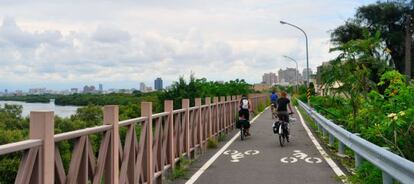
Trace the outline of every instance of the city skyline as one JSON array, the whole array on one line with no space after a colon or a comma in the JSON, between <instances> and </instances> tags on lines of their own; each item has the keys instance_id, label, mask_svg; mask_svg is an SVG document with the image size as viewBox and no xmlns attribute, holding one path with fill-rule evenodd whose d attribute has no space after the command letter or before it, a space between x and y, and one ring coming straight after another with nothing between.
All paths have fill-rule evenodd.
<instances>
[{"instance_id":1,"label":"city skyline","mask_svg":"<svg viewBox=\"0 0 414 184\"><path fill-rule=\"evenodd\" d=\"M10 93L17 90L28 91L31 89L40 88L45 88L49 90L62 91L66 90L70 90L72 88L82 89L86 85L90 85L95 86L96 89L99 89L99 84L105 85L105 89L133 89L140 90L140 84L143 83L145 84L145 87L152 87L150 88L155 89L154 79L150 79L149 81L145 81L141 82L137 81L130 81L125 84L114 83L110 82L106 83L100 82L78 83L73 85L67 84L61 84L57 87L48 87L44 85L29 85L23 86L19 88L15 88L11 87L7 88L2 86L0 86L0 92L1 92L7 89ZM170 81L162 79L163 87L170 86L173 82L178 81L179 77L183 76L186 80L188 79L191 74L190 72L190 74L177 76L177 79L175 80ZM249 83L252 84L261 83L263 80L263 76L260 76L260 78L256 79L254 83ZM278 71L283 68L280 68L275 71L265 72L266 73L273 73L277 74ZM196 78L203 78L196 75L195 74ZM311 68L311 74L313 70ZM286 67L284 68L289 68L290 67ZM233 79L228 79L231 80L235 80ZM209 79L207 78L207 80L211 80ZM243 78L238 78L241 79Z\"/></svg>"},{"instance_id":2,"label":"city skyline","mask_svg":"<svg viewBox=\"0 0 414 184\"><path fill-rule=\"evenodd\" d=\"M166 2L157 0L149 2L135 1L112 2L90 1L58 2L47 0L24 2L17 0L0 3L0 42L2 49L0 56L0 90L9 89L25 89L43 87L54 89L80 88L84 85L102 83L110 88L131 88L143 81L149 85L156 76L162 76L167 85L176 80L181 75L189 75L192 71L198 77L216 81L221 80L244 79L250 83L258 83L263 73L269 71L276 71L280 68L293 66L293 63L287 62L282 55L288 55L297 59L300 71L305 67L305 54L304 39L300 32L279 24L279 20L286 20L301 26L309 34L310 66L314 72L319 64L332 58L334 54L330 53L329 31L342 24L345 18L353 15L357 7L374 1L362 0L338 1L336 10L329 8L330 0L317 0L313 1L297 0L286 3L265 0L229 1L224 2L215 0L202 2L185 0Z\"/></svg>"}]
</instances>

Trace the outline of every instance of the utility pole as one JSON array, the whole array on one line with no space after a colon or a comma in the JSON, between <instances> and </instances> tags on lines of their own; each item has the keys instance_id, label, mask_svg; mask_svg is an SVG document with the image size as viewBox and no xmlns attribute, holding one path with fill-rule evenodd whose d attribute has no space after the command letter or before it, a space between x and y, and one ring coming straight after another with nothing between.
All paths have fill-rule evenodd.
<instances>
[{"instance_id":1,"label":"utility pole","mask_svg":"<svg viewBox=\"0 0 414 184\"><path fill-rule=\"evenodd\" d=\"M413 18L411 15L407 14L406 17L406 27L405 46L405 73L411 80L411 62L412 64L411 58L412 60L411 54L412 38L414 26L413 25L414 23Z\"/></svg>"}]
</instances>

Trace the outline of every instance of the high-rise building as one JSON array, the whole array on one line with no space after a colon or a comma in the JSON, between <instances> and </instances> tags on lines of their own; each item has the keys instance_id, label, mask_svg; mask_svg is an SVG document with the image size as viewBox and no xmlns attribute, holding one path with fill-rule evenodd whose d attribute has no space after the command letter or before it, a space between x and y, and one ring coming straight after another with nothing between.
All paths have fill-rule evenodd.
<instances>
[{"instance_id":1,"label":"high-rise building","mask_svg":"<svg viewBox=\"0 0 414 184\"><path fill-rule=\"evenodd\" d=\"M8 89L5 89L4 92L6 94L8 94Z\"/></svg>"},{"instance_id":2,"label":"high-rise building","mask_svg":"<svg viewBox=\"0 0 414 184\"><path fill-rule=\"evenodd\" d=\"M305 80L309 79L307 78L308 74L307 75L307 70L308 69L304 68L302 73L304 80ZM310 67L309 70L309 76L310 78L313 73Z\"/></svg>"},{"instance_id":3,"label":"high-rise building","mask_svg":"<svg viewBox=\"0 0 414 184\"><path fill-rule=\"evenodd\" d=\"M279 78L279 82L282 83L296 84L297 76L299 81L301 78L299 71L294 68L286 68L286 70L284 70L280 69L278 72Z\"/></svg>"},{"instance_id":4,"label":"high-rise building","mask_svg":"<svg viewBox=\"0 0 414 184\"><path fill-rule=\"evenodd\" d=\"M162 90L163 88L163 82L161 78L159 77L155 79L154 82L154 89L157 90Z\"/></svg>"},{"instance_id":5,"label":"high-rise building","mask_svg":"<svg viewBox=\"0 0 414 184\"><path fill-rule=\"evenodd\" d=\"M95 92L95 86L91 85L92 86L85 85L83 89L83 93L90 93Z\"/></svg>"},{"instance_id":6,"label":"high-rise building","mask_svg":"<svg viewBox=\"0 0 414 184\"><path fill-rule=\"evenodd\" d=\"M146 86L142 81L140 84L139 90L142 92L145 92Z\"/></svg>"},{"instance_id":7,"label":"high-rise building","mask_svg":"<svg viewBox=\"0 0 414 184\"><path fill-rule=\"evenodd\" d=\"M262 77L262 83L269 85L275 85L273 84L277 83L277 77L275 73L269 72L271 73L264 73Z\"/></svg>"},{"instance_id":8,"label":"high-rise building","mask_svg":"<svg viewBox=\"0 0 414 184\"><path fill-rule=\"evenodd\" d=\"M102 94L103 90L103 85L101 84L99 84L99 92L101 92Z\"/></svg>"}]
</instances>

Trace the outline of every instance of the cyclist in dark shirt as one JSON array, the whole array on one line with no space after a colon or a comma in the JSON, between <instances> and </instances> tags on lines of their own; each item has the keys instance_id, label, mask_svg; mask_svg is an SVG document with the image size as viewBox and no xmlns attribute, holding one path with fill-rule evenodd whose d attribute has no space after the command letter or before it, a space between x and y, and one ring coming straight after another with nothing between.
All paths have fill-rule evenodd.
<instances>
[{"instance_id":1,"label":"cyclist in dark shirt","mask_svg":"<svg viewBox=\"0 0 414 184\"><path fill-rule=\"evenodd\" d=\"M278 116L281 121L289 122L289 114L287 108L289 107L290 112L293 113L292 108L290 104L290 100L287 97L287 93L285 92L281 92L280 97L277 101L277 112Z\"/></svg>"}]
</instances>

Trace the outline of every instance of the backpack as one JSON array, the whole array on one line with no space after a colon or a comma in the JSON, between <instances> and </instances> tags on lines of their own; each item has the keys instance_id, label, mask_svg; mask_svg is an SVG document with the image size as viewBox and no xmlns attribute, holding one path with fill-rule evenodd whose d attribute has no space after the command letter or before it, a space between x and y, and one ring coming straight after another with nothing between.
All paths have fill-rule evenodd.
<instances>
[{"instance_id":1,"label":"backpack","mask_svg":"<svg viewBox=\"0 0 414 184\"><path fill-rule=\"evenodd\" d=\"M249 107L248 100L247 99L243 99L242 102L242 109L248 109Z\"/></svg>"},{"instance_id":2,"label":"backpack","mask_svg":"<svg viewBox=\"0 0 414 184\"><path fill-rule=\"evenodd\" d=\"M275 94L272 94L271 97L271 101L276 101L278 98L279 97Z\"/></svg>"}]
</instances>

